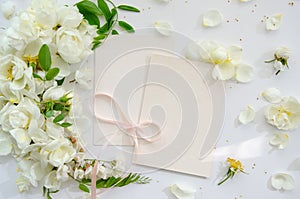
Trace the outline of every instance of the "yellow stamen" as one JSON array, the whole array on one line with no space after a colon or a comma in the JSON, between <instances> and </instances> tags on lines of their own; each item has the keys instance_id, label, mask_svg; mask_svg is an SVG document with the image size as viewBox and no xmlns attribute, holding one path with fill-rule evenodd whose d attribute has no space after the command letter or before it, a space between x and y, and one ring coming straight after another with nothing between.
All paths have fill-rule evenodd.
<instances>
[{"instance_id":1,"label":"yellow stamen","mask_svg":"<svg viewBox=\"0 0 300 199\"><path fill-rule=\"evenodd\" d=\"M28 63L37 63L38 61L38 56L30 57L32 56L24 56L24 61Z\"/></svg>"},{"instance_id":2,"label":"yellow stamen","mask_svg":"<svg viewBox=\"0 0 300 199\"><path fill-rule=\"evenodd\" d=\"M7 80L13 80L13 74L12 76L13 66L12 66L8 69Z\"/></svg>"},{"instance_id":3,"label":"yellow stamen","mask_svg":"<svg viewBox=\"0 0 300 199\"><path fill-rule=\"evenodd\" d=\"M243 167L242 163L238 160L232 159L233 158L229 158L228 157L227 162L231 165L229 166L235 170L238 170L243 171Z\"/></svg>"}]
</instances>

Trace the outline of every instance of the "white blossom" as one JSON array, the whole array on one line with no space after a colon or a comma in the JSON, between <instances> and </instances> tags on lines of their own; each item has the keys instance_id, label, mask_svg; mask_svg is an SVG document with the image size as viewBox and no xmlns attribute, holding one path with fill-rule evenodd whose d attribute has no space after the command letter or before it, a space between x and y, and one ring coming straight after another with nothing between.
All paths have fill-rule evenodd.
<instances>
[{"instance_id":1,"label":"white blossom","mask_svg":"<svg viewBox=\"0 0 300 199\"><path fill-rule=\"evenodd\" d=\"M6 0L8 1L1 2L1 10L3 14L6 19L10 19L14 13L15 12L15 8L16 6L14 2L10 1Z\"/></svg>"},{"instance_id":2,"label":"white blossom","mask_svg":"<svg viewBox=\"0 0 300 199\"><path fill-rule=\"evenodd\" d=\"M253 121L255 117L255 111L252 106L247 106L247 109L241 112L239 116L239 119L240 123L245 124L247 124Z\"/></svg>"},{"instance_id":3,"label":"white blossom","mask_svg":"<svg viewBox=\"0 0 300 199\"><path fill-rule=\"evenodd\" d=\"M192 188L185 186L183 185L175 184L171 186L170 185L170 190L173 195L178 199L194 199L195 197L196 190Z\"/></svg>"},{"instance_id":4,"label":"white blossom","mask_svg":"<svg viewBox=\"0 0 300 199\"><path fill-rule=\"evenodd\" d=\"M286 148L287 144L288 146L289 136L287 134L281 133L275 133L271 138L269 141L269 143L273 146L278 147L276 148L282 149Z\"/></svg>"},{"instance_id":5,"label":"white blossom","mask_svg":"<svg viewBox=\"0 0 300 199\"><path fill-rule=\"evenodd\" d=\"M281 92L278 89L274 88L270 88L262 92L262 96L263 96L265 100L271 103L275 103L274 104L281 102L282 98Z\"/></svg>"}]
</instances>

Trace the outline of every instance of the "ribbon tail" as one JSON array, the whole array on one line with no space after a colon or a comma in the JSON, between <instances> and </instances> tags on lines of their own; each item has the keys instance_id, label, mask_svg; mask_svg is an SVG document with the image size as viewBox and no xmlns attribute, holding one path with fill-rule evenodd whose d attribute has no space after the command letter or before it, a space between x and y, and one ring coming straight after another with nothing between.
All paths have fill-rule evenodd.
<instances>
[{"instance_id":1,"label":"ribbon tail","mask_svg":"<svg viewBox=\"0 0 300 199\"><path fill-rule=\"evenodd\" d=\"M98 179L96 179L98 167L98 161L96 161L94 165L92 170L91 183L91 199L96 199L96 194L97 196L96 189L96 180Z\"/></svg>"}]
</instances>

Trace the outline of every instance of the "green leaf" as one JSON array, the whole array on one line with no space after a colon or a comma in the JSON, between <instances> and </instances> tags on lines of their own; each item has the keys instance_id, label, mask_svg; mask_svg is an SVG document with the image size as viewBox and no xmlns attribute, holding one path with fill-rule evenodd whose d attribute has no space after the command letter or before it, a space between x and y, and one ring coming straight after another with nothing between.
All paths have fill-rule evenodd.
<instances>
[{"instance_id":1,"label":"green leaf","mask_svg":"<svg viewBox=\"0 0 300 199\"><path fill-rule=\"evenodd\" d=\"M46 44L43 44L40 50L39 51L38 57L40 65L44 71L48 71L50 69L51 65L51 54L49 48Z\"/></svg>"},{"instance_id":2,"label":"green leaf","mask_svg":"<svg viewBox=\"0 0 300 199\"><path fill-rule=\"evenodd\" d=\"M107 21L109 28L110 29L114 24L115 20L115 16L117 16L117 12L116 8L113 8L111 11L111 16L109 20Z\"/></svg>"},{"instance_id":3,"label":"green leaf","mask_svg":"<svg viewBox=\"0 0 300 199\"><path fill-rule=\"evenodd\" d=\"M118 35L119 34L117 30L112 30L112 35Z\"/></svg>"},{"instance_id":4,"label":"green leaf","mask_svg":"<svg viewBox=\"0 0 300 199\"><path fill-rule=\"evenodd\" d=\"M79 185L79 189L80 189L85 192L89 193L90 192L89 188L85 185L81 183Z\"/></svg>"},{"instance_id":5,"label":"green leaf","mask_svg":"<svg viewBox=\"0 0 300 199\"><path fill-rule=\"evenodd\" d=\"M65 123L59 124L59 125L64 128L66 128L72 126L72 124L67 122L63 122Z\"/></svg>"},{"instance_id":6,"label":"green leaf","mask_svg":"<svg viewBox=\"0 0 300 199\"><path fill-rule=\"evenodd\" d=\"M52 110L48 111L45 113L45 115L48 119L49 118L53 116L54 115L54 111Z\"/></svg>"},{"instance_id":7,"label":"green leaf","mask_svg":"<svg viewBox=\"0 0 300 199\"><path fill-rule=\"evenodd\" d=\"M97 32L99 34L103 34L107 32L108 32L109 28L108 24L106 23L102 26L101 26Z\"/></svg>"},{"instance_id":8,"label":"green leaf","mask_svg":"<svg viewBox=\"0 0 300 199\"><path fill-rule=\"evenodd\" d=\"M94 38L94 39L98 41L101 40L105 39L107 36L106 34L99 34L98 36Z\"/></svg>"},{"instance_id":9,"label":"green leaf","mask_svg":"<svg viewBox=\"0 0 300 199\"><path fill-rule=\"evenodd\" d=\"M55 103L54 107L53 105L53 110L57 111L61 111L65 108L64 107L63 105L59 103Z\"/></svg>"},{"instance_id":10,"label":"green leaf","mask_svg":"<svg viewBox=\"0 0 300 199\"><path fill-rule=\"evenodd\" d=\"M131 25L124 21L120 21L119 20L118 25L125 30L130 33L134 32L134 29Z\"/></svg>"},{"instance_id":11,"label":"green leaf","mask_svg":"<svg viewBox=\"0 0 300 199\"><path fill-rule=\"evenodd\" d=\"M80 13L85 17L86 14L88 13L93 14L97 16L102 15L102 13L100 9L98 8L96 4L91 1L87 0L82 0L84 1L79 2L76 4L75 4L77 7Z\"/></svg>"},{"instance_id":12,"label":"green leaf","mask_svg":"<svg viewBox=\"0 0 300 199\"><path fill-rule=\"evenodd\" d=\"M93 44L92 50L96 49L98 47L103 43L99 41L94 41Z\"/></svg>"},{"instance_id":13,"label":"green leaf","mask_svg":"<svg viewBox=\"0 0 300 199\"><path fill-rule=\"evenodd\" d=\"M140 12L140 10L132 6L128 5L120 5L119 4L118 9L129 11L136 12Z\"/></svg>"},{"instance_id":14,"label":"green leaf","mask_svg":"<svg viewBox=\"0 0 300 199\"><path fill-rule=\"evenodd\" d=\"M98 16L92 13L88 13L88 12L84 14L84 18L87 20L90 25L96 25L98 29L100 26L100 21Z\"/></svg>"},{"instance_id":15,"label":"green leaf","mask_svg":"<svg viewBox=\"0 0 300 199\"><path fill-rule=\"evenodd\" d=\"M39 75L35 73L33 73L33 77L38 79L43 80L43 78Z\"/></svg>"},{"instance_id":16,"label":"green leaf","mask_svg":"<svg viewBox=\"0 0 300 199\"><path fill-rule=\"evenodd\" d=\"M65 77L59 80L56 80L58 86L60 86L64 83Z\"/></svg>"},{"instance_id":17,"label":"green leaf","mask_svg":"<svg viewBox=\"0 0 300 199\"><path fill-rule=\"evenodd\" d=\"M45 78L49 81L54 79L58 74L60 70L58 69L60 68L51 68L46 74Z\"/></svg>"},{"instance_id":18,"label":"green leaf","mask_svg":"<svg viewBox=\"0 0 300 199\"><path fill-rule=\"evenodd\" d=\"M54 118L53 122L56 123L60 122L61 121L65 118L64 114L60 114Z\"/></svg>"},{"instance_id":19,"label":"green leaf","mask_svg":"<svg viewBox=\"0 0 300 199\"><path fill-rule=\"evenodd\" d=\"M109 21L111 17L111 13L109 8L107 4L104 0L98 0L98 6L99 8L102 12L107 22L108 21Z\"/></svg>"}]
</instances>

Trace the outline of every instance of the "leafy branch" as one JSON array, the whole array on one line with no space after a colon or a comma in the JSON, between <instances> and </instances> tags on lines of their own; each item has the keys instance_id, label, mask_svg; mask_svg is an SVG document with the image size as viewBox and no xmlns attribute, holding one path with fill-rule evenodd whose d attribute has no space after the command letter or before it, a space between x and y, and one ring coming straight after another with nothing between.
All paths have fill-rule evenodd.
<instances>
[{"instance_id":1,"label":"leafy branch","mask_svg":"<svg viewBox=\"0 0 300 199\"><path fill-rule=\"evenodd\" d=\"M142 176L136 173L131 173L124 177L117 177L112 176L106 179L102 179L102 178L96 181L96 188L100 189L101 188L121 187L134 183L139 184L146 184L150 182L152 180L148 177ZM90 190L89 188L91 185L91 180L89 179L83 179L80 183L78 188L85 192L88 192L89 194Z\"/></svg>"},{"instance_id":2,"label":"leafy branch","mask_svg":"<svg viewBox=\"0 0 300 199\"><path fill-rule=\"evenodd\" d=\"M94 50L104 42L110 34L114 35L119 34L117 30L114 29L116 24L122 29L128 32L134 32L134 28L126 21L120 21L118 18L118 10L128 11L133 12L141 12L138 8L128 5L122 5L116 6L112 1L108 0L97 0L97 5L93 2L89 0L84 0L75 4L80 12L88 22L91 25L96 25L98 30L97 31L98 36L94 38L93 47L92 49Z\"/></svg>"}]
</instances>

